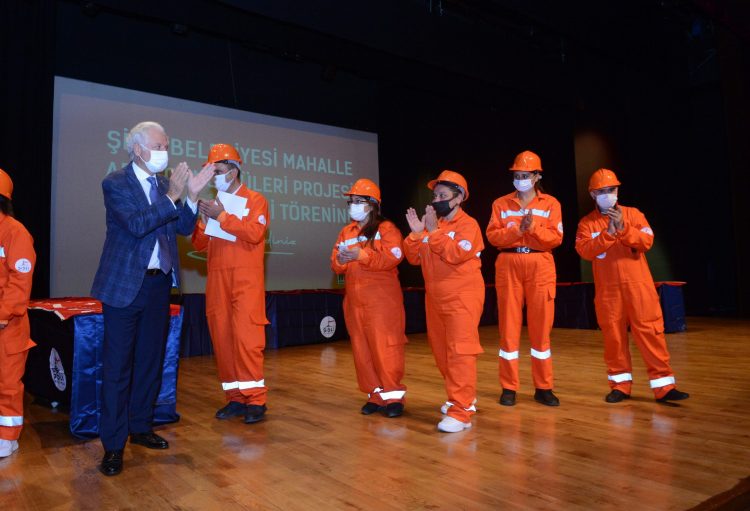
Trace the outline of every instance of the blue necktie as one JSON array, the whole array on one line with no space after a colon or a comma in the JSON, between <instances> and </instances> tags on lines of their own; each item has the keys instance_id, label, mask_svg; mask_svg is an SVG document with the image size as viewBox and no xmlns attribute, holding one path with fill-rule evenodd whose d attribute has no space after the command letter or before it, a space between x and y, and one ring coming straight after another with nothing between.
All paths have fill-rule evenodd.
<instances>
[{"instance_id":1,"label":"blue necktie","mask_svg":"<svg viewBox=\"0 0 750 511\"><path fill-rule=\"evenodd\" d=\"M172 269L172 263L166 233L165 235L162 228L160 228L158 236L159 254L159 265L162 272L168 274ZM149 197L152 205L159 199L158 186L157 181L155 176L151 176L147 178L150 185Z\"/></svg>"}]
</instances>

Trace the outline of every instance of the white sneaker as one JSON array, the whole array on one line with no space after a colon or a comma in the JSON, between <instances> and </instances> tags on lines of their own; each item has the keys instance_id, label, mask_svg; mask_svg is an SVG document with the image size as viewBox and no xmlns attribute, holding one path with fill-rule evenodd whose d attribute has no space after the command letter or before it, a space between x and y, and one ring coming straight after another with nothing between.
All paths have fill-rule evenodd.
<instances>
[{"instance_id":1,"label":"white sneaker","mask_svg":"<svg viewBox=\"0 0 750 511\"><path fill-rule=\"evenodd\" d=\"M16 440L11 441L2 439L0 439L0 458L8 457L19 448L18 443Z\"/></svg>"},{"instance_id":2,"label":"white sneaker","mask_svg":"<svg viewBox=\"0 0 750 511\"><path fill-rule=\"evenodd\" d=\"M441 406L440 410L443 415L447 415L448 411L449 408L455 404L451 403L453 402L447 401ZM475 406L477 402L477 401L476 397L472 402L472 404L469 410L472 411L476 412L477 411Z\"/></svg>"},{"instance_id":3,"label":"white sneaker","mask_svg":"<svg viewBox=\"0 0 750 511\"><path fill-rule=\"evenodd\" d=\"M472 423L470 422L465 423L458 420L449 416L447 416L438 423L437 428L439 431L452 433L455 432L459 432L472 427Z\"/></svg>"}]
</instances>

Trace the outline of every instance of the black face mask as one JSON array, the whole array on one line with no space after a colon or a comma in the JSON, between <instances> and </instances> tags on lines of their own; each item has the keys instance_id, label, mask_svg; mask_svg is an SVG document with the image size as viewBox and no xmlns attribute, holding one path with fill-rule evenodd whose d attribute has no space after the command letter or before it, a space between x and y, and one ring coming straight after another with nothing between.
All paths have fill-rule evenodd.
<instances>
[{"instance_id":1,"label":"black face mask","mask_svg":"<svg viewBox=\"0 0 750 511\"><path fill-rule=\"evenodd\" d=\"M441 218L448 216L452 212L455 207L448 204L454 199L449 199L447 200L432 202L432 206L435 210L437 217Z\"/></svg>"}]
</instances>

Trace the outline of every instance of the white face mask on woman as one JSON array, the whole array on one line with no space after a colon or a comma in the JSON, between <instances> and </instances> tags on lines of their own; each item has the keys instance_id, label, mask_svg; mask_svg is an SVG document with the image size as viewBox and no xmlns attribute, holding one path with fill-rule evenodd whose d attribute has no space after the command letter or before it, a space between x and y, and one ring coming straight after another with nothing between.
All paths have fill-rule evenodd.
<instances>
[{"instance_id":1,"label":"white face mask on woman","mask_svg":"<svg viewBox=\"0 0 750 511\"><path fill-rule=\"evenodd\" d=\"M600 209L605 210L612 208L616 204L617 200L617 194L613 193L607 194L601 194L597 195L595 199L597 204Z\"/></svg>"},{"instance_id":2,"label":"white face mask on woman","mask_svg":"<svg viewBox=\"0 0 750 511\"><path fill-rule=\"evenodd\" d=\"M149 171L153 173L159 173L165 170L168 164L168 151L163 151L151 150L142 145L140 146L145 150L150 151L150 161L144 161ZM141 157L142 161L144 159Z\"/></svg>"},{"instance_id":3,"label":"white face mask on woman","mask_svg":"<svg viewBox=\"0 0 750 511\"><path fill-rule=\"evenodd\" d=\"M367 217L368 213L365 209L366 204L350 204L349 207L349 214L352 219L356 221L362 221Z\"/></svg>"},{"instance_id":4,"label":"white face mask on woman","mask_svg":"<svg viewBox=\"0 0 750 511\"><path fill-rule=\"evenodd\" d=\"M533 186L532 179L514 179L513 182L515 188L520 192L524 192L530 190Z\"/></svg>"}]
</instances>

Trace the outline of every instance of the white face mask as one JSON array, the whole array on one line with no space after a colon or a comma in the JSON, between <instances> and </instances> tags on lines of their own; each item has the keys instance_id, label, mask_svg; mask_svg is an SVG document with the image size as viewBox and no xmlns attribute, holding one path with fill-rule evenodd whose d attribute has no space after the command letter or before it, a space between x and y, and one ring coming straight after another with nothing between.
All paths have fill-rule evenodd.
<instances>
[{"instance_id":1,"label":"white face mask","mask_svg":"<svg viewBox=\"0 0 750 511\"><path fill-rule=\"evenodd\" d=\"M521 179L523 180L514 179L513 183L515 188L520 192L524 192L530 190L533 186L532 180L530 179Z\"/></svg>"},{"instance_id":2,"label":"white face mask","mask_svg":"<svg viewBox=\"0 0 750 511\"><path fill-rule=\"evenodd\" d=\"M163 151L151 150L141 145L144 150L149 150L150 152L150 161L144 161L149 171L153 173L159 173L165 170L168 164L168 151Z\"/></svg>"},{"instance_id":3,"label":"white face mask","mask_svg":"<svg viewBox=\"0 0 750 511\"><path fill-rule=\"evenodd\" d=\"M224 174L217 174L214 179L215 186L219 191L226 192L229 188L231 184L234 180L234 178L228 181L226 178L229 173Z\"/></svg>"},{"instance_id":4,"label":"white face mask","mask_svg":"<svg viewBox=\"0 0 750 511\"><path fill-rule=\"evenodd\" d=\"M600 209L605 210L612 208L616 204L617 200L617 194L613 193L608 194L600 194L595 197L596 202Z\"/></svg>"},{"instance_id":5,"label":"white face mask","mask_svg":"<svg viewBox=\"0 0 750 511\"><path fill-rule=\"evenodd\" d=\"M365 211L365 204L350 204L349 207L349 214L352 219L356 221L362 221L367 218L368 212Z\"/></svg>"}]
</instances>

